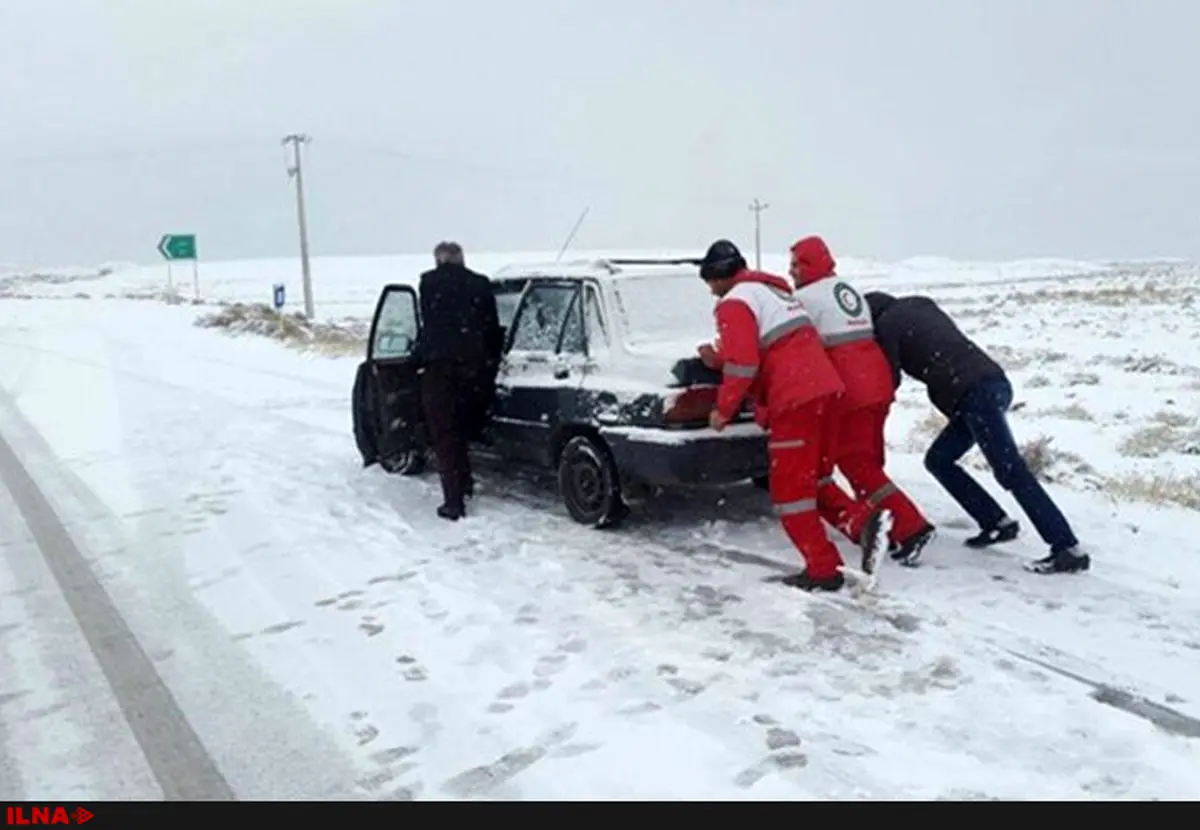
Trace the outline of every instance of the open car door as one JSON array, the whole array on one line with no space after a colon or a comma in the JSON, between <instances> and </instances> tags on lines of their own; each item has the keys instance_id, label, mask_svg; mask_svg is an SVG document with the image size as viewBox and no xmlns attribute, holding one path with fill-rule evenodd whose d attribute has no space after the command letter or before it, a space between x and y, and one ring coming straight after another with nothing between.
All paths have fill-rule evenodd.
<instances>
[{"instance_id":1,"label":"open car door","mask_svg":"<svg viewBox=\"0 0 1200 830\"><path fill-rule=\"evenodd\" d=\"M416 473L423 467L425 442L421 417L419 363L416 347L420 333L419 303L416 290L408 285L388 284L383 290L378 301L370 331L366 361L358 367L353 394L354 426L357 444L366 467L378 462L390 473Z\"/></svg>"}]
</instances>

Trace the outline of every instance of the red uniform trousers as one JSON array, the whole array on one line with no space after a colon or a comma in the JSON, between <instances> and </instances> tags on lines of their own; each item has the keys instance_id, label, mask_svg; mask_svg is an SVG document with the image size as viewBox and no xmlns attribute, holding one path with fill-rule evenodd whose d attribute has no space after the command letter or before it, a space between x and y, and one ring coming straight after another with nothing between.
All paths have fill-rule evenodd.
<instances>
[{"instance_id":1,"label":"red uniform trousers","mask_svg":"<svg viewBox=\"0 0 1200 830\"><path fill-rule=\"evenodd\" d=\"M927 526L928 522L919 509L885 473L885 425L891 404L883 404L839 413L838 440L834 456L836 465L854 489L857 503L865 505L868 514L876 508L889 509L893 518L892 539L901 544Z\"/></svg>"},{"instance_id":2,"label":"red uniform trousers","mask_svg":"<svg viewBox=\"0 0 1200 830\"><path fill-rule=\"evenodd\" d=\"M832 401L825 411L822 432L822 456L820 460L818 483L818 508L820 517L856 544L876 506L853 498L840 487L834 476L834 470L840 456L846 451L848 439L854 437L846 434L844 405L840 397Z\"/></svg>"},{"instance_id":3,"label":"red uniform trousers","mask_svg":"<svg viewBox=\"0 0 1200 830\"><path fill-rule=\"evenodd\" d=\"M824 444L828 413L836 400L832 395L811 401L802 406L771 414L769 426L768 449L770 460L770 496L785 532L804 560L807 574L814 579L828 578L836 574L843 561L837 547L829 540L818 512L818 483L830 454Z\"/></svg>"}]
</instances>

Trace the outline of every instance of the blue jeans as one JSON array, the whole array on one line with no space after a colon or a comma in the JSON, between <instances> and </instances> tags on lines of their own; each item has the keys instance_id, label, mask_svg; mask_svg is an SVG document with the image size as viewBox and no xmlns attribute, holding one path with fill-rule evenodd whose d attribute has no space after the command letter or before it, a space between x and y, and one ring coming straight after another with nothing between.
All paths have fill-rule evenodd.
<instances>
[{"instance_id":1,"label":"blue jeans","mask_svg":"<svg viewBox=\"0 0 1200 830\"><path fill-rule=\"evenodd\" d=\"M984 379L964 394L954 416L928 449L924 461L926 468L965 511L985 530L993 528L1006 517L1004 510L957 461L977 443L998 483L1011 493L1046 544L1056 553L1075 547L1078 543L1068 521L1028 467L1020 453L1007 421L1006 413L1012 402L1013 389L1005 376Z\"/></svg>"}]
</instances>

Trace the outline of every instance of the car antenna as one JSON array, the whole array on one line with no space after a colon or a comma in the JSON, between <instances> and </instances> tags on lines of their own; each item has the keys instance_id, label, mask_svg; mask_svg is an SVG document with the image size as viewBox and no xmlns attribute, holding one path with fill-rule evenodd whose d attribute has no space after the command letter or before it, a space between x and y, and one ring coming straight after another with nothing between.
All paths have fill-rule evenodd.
<instances>
[{"instance_id":1,"label":"car antenna","mask_svg":"<svg viewBox=\"0 0 1200 830\"><path fill-rule=\"evenodd\" d=\"M571 243L590 210L590 205L585 207L576 222L559 252L556 258L556 262L560 261L563 255L566 251Z\"/></svg>"}]
</instances>

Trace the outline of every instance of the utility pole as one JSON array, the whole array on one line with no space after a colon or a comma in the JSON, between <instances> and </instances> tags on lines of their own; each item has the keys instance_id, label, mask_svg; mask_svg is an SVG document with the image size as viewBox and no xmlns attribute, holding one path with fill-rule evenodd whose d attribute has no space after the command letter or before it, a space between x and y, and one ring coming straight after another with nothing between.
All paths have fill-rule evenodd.
<instances>
[{"instance_id":1,"label":"utility pole","mask_svg":"<svg viewBox=\"0 0 1200 830\"><path fill-rule=\"evenodd\" d=\"M761 213L771 206L766 203L762 203L756 198L748 208L755 214L755 248L756 270L761 270Z\"/></svg>"},{"instance_id":2,"label":"utility pole","mask_svg":"<svg viewBox=\"0 0 1200 830\"><path fill-rule=\"evenodd\" d=\"M314 308L304 195L301 146L311 142L311 137L303 134L291 134L282 139L282 145L292 145L292 159L287 171L290 178L294 178L296 186L297 213L299 232L305 316L311 321L314 317Z\"/></svg>"}]
</instances>

